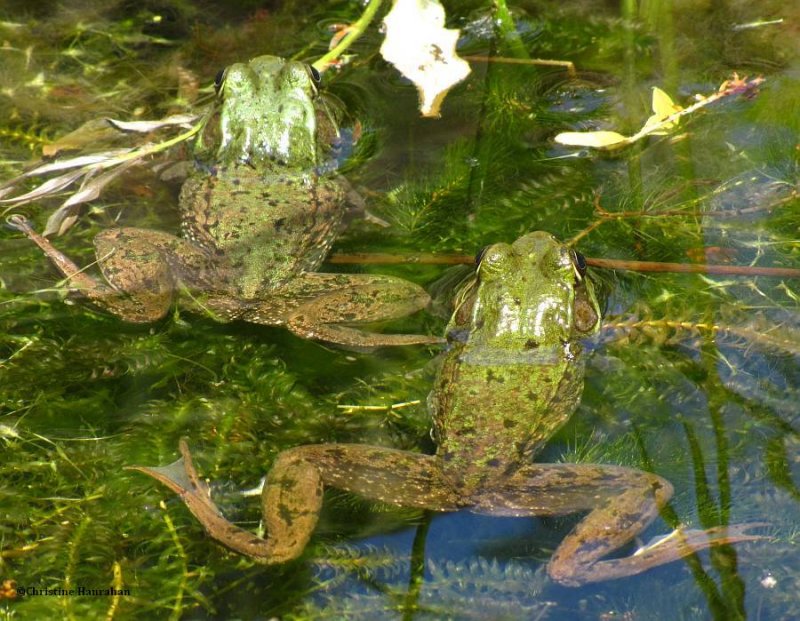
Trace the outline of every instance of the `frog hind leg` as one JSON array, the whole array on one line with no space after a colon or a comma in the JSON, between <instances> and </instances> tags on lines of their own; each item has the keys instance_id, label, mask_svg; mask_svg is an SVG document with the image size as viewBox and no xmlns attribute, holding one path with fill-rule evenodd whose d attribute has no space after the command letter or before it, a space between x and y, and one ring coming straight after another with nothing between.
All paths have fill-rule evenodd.
<instances>
[{"instance_id":1,"label":"frog hind leg","mask_svg":"<svg viewBox=\"0 0 800 621\"><path fill-rule=\"evenodd\" d=\"M210 535L221 544L262 564L280 563L296 558L302 553L316 525L322 503L323 486L327 485L358 493L368 498L401 505L442 510L456 509L457 502L444 483L434 457L363 445L333 444L301 446L280 453L266 479L262 495L262 505L266 534L264 539L227 521L210 498L206 486L198 479L187 444L182 440L180 444L181 460L167 467L157 468L134 466L130 468L146 473L176 492Z\"/></svg>"},{"instance_id":2,"label":"frog hind leg","mask_svg":"<svg viewBox=\"0 0 800 621\"><path fill-rule=\"evenodd\" d=\"M137 323L145 323L157 320L164 316L176 299L178 287L177 270L189 273L193 257L198 251L194 251L188 242L165 232L131 227L123 227L104 230L94 238L95 251L100 269L116 294L106 298L103 291L99 296L91 292L81 291L96 303L106 308L126 321Z\"/></svg>"},{"instance_id":3,"label":"frog hind leg","mask_svg":"<svg viewBox=\"0 0 800 621\"><path fill-rule=\"evenodd\" d=\"M679 529L629 556L616 559L601 560L604 556L635 538L658 514L659 510L672 496L672 484L657 475L625 467L587 464L533 464L520 470L505 484L481 495L476 506L476 510L505 515L562 515L589 510L588 515L578 523L557 548L547 567L549 576L567 587L633 575L716 545L761 539L759 535L749 535L746 531L761 524L734 525L699 531Z\"/></svg>"},{"instance_id":4,"label":"frog hind leg","mask_svg":"<svg viewBox=\"0 0 800 621\"><path fill-rule=\"evenodd\" d=\"M48 239L36 231L28 219L15 213L7 218L7 223L10 227L23 233L40 248L64 277L68 279L72 288L84 292L89 297L96 296L101 299L113 295L113 289L89 276L68 257L52 245Z\"/></svg>"},{"instance_id":5,"label":"frog hind leg","mask_svg":"<svg viewBox=\"0 0 800 621\"><path fill-rule=\"evenodd\" d=\"M130 228L109 229L98 234L94 239L97 261L109 285L92 277L59 250L45 237L34 230L28 220L19 216L12 216L9 220L9 225L22 232L38 246L68 281L71 288L90 300L99 307L129 322L143 323L157 320L165 315L174 299L175 284L171 269L165 258L165 253L186 242L162 232Z\"/></svg>"},{"instance_id":6,"label":"frog hind leg","mask_svg":"<svg viewBox=\"0 0 800 621\"><path fill-rule=\"evenodd\" d=\"M331 288L314 298L307 300L296 309L287 320L287 327L294 333L303 338L325 341L357 349L370 349L376 347L427 344L440 344L445 341L437 336L408 334L381 334L366 331L351 325L355 324L396 319L409 315L426 307L430 301L428 294L419 286L404 279L384 276L305 273L292 285L318 287L317 281L324 283L331 280L335 283Z\"/></svg>"},{"instance_id":7,"label":"frog hind leg","mask_svg":"<svg viewBox=\"0 0 800 621\"><path fill-rule=\"evenodd\" d=\"M289 485L287 491L302 489L307 491L302 497L305 505L301 507L295 498L289 504L289 513L268 516L267 523L273 529L267 530L267 538L262 538L229 522L222 514L211 498L208 486L201 481L194 467L192 457L186 442L181 440L179 446L181 457L177 462L164 467L130 466L125 469L138 470L156 479L177 494L211 537L231 550L246 555L263 564L277 563L289 560L300 554L316 523L321 503L321 485L318 475L311 466L302 463L299 467L290 465L280 471L280 478ZM270 486L265 485L265 496ZM273 489L271 495L276 495Z\"/></svg>"}]
</instances>

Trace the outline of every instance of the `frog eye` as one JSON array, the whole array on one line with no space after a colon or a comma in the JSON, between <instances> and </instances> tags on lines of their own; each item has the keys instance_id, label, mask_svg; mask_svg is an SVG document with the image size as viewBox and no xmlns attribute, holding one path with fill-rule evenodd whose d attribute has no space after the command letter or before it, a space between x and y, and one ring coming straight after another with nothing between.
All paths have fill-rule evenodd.
<instances>
[{"instance_id":1,"label":"frog eye","mask_svg":"<svg viewBox=\"0 0 800 621\"><path fill-rule=\"evenodd\" d=\"M572 263L578 277L581 279L585 276L587 269L587 263L585 257L580 253L574 250L571 251L572 257Z\"/></svg>"},{"instance_id":2,"label":"frog eye","mask_svg":"<svg viewBox=\"0 0 800 621\"><path fill-rule=\"evenodd\" d=\"M315 85L318 86L321 84L322 78L320 72L312 65L308 65L308 71L310 76Z\"/></svg>"},{"instance_id":3,"label":"frog eye","mask_svg":"<svg viewBox=\"0 0 800 621\"><path fill-rule=\"evenodd\" d=\"M225 68L219 70L215 77L214 84L215 91L217 95L219 94L225 77L226 72Z\"/></svg>"},{"instance_id":4,"label":"frog eye","mask_svg":"<svg viewBox=\"0 0 800 621\"><path fill-rule=\"evenodd\" d=\"M494 244L483 249L479 258L480 261L477 267L477 273L479 278L483 280L490 279L495 275L500 274L504 271L504 266L508 257L510 249L506 244Z\"/></svg>"}]
</instances>

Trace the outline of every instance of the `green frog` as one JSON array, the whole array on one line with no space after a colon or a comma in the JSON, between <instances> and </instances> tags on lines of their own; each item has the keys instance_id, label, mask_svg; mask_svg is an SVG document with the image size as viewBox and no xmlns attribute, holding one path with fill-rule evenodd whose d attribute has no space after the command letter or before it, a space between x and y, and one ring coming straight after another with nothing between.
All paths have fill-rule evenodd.
<instances>
[{"instance_id":1,"label":"green frog","mask_svg":"<svg viewBox=\"0 0 800 621\"><path fill-rule=\"evenodd\" d=\"M224 322L237 319L261 324L285 326L299 336L358 348L442 342L436 337L417 335L383 335L360 330L352 324L403 317L428 305L429 297L421 287L398 278L376 275L352 275L316 272L340 230L346 204L342 181L325 172L330 168L331 144L339 132L331 111L316 97L320 74L306 64L263 55L248 62L231 65L218 79L218 123L211 123L217 145L183 185L179 201L182 220L182 237L152 230L128 227L108 229L94 238L97 261L107 284L90 277L20 216L9 217L9 224L33 240L69 281L71 287L102 308L129 322L152 322L164 316L182 291L184 304Z\"/></svg>"},{"instance_id":2,"label":"green frog","mask_svg":"<svg viewBox=\"0 0 800 621\"><path fill-rule=\"evenodd\" d=\"M511 244L494 244L481 253L474 279L460 291L446 334L449 343L428 400L438 449L434 456L359 444L326 444L303 446L280 453L267 476L261 497L266 537L259 537L226 521L211 499L206 485L198 478L186 442L180 441L181 460L167 467L135 467L174 490L215 540L264 564L286 561L301 554L317 522L325 485L343 489L380 502L437 511L468 510L502 516L549 516L589 512L555 551L547 567L550 577L567 586L632 575L713 545L759 538L745 532L752 524L698 531L679 530L627 557L602 560L608 554L631 540L653 520L672 494L671 483L652 473L611 465L532 462L536 454L573 413L581 397L584 374L580 339L598 330L601 313L590 282L584 277L586 265L582 257L544 232L532 232Z\"/></svg>"}]
</instances>

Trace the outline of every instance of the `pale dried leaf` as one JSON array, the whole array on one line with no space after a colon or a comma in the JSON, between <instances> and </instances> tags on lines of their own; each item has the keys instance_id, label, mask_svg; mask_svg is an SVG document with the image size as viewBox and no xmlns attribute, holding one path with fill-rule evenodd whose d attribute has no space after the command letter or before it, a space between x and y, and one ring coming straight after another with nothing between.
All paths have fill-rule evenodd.
<instances>
[{"instance_id":1,"label":"pale dried leaf","mask_svg":"<svg viewBox=\"0 0 800 621\"><path fill-rule=\"evenodd\" d=\"M67 207L89 201L99 197L100 193L105 186L133 165L137 163L137 160L131 160L95 178L86 180L79 190L72 195L64 202L63 206Z\"/></svg>"},{"instance_id":2,"label":"pale dried leaf","mask_svg":"<svg viewBox=\"0 0 800 621\"><path fill-rule=\"evenodd\" d=\"M53 213L48 219L42 235L48 236L54 234L61 235L71 228L78 219L77 207L73 206L63 206L63 205Z\"/></svg>"},{"instance_id":3,"label":"pale dried leaf","mask_svg":"<svg viewBox=\"0 0 800 621\"><path fill-rule=\"evenodd\" d=\"M610 131L592 131L588 132L565 132L558 134L554 140L560 144L571 146L577 146L604 149L612 149L622 147L629 143L629 138L616 132Z\"/></svg>"},{"instance_id":4,"label":"pale dried leaf","mask_svg":"<svg viewBox=\"0 0 800 621\"><path fill-rule=\"evenodd\" d=\"M179 114L170 116L162 119L145 121L121 121L113 119L106 119L106 121L121 131L146 133L152 131L165 127L175 125L181 125L188 126L199 118L197 115L187 114Z\"/></svg>"},{"instance_id":5,"label":"pale dried leaf","mask_svg":"<svg viewBox=\"0 0 800 621\"><path fill-rule=\"evenodd\" d=\"M17 179L40 175L66 169L109 162L122 155L129 153L131 149L118 149L95 153L90 155L84 155L64 160L59 160L45 164L26 172L18 177Z\"/></svg>"},{"instance_id":6,"label":"pale dried leaf","mask_svg":"<svg viewBox=\"0 0 800 621\"><path fill-rule=\"evenodd\" d=\"M112 126L104 119L95 119L86 122L76 129L58 139L54 142L43 147L42 152L45 157L52 157L62 151L82 149L87 147L94 148L111 143L121 136L122 132Z\"/></svg>"},{"instance_id":7,"label":"pale dried leaf","mask_svg":"<svg viewBox=\"0 0 800 621\"><path fill-rule=\"evenodd\" d=\"M423 116L436 117L446 93L470 73L469 63L457 56L455 46L460 33L457 29L444 29L445 11L437 0L396 0L391 10L384 19L385 38L380 50L383 58L392 64L417 87L420 98L420 110Z\"/></svg>"},{"instance_id":8,"label":"pale dried leaf","mask_svg":"<svg viewBox=\"0 0 800 621\"><path fill-rule=\"evenodd\" d=\"M79 190L73 194L51 215L46 224L43 235L55 234L59 236L68 230L78 219L78 213L77 206L81 204L98 198L105 186L129 168L137 163L137 160L131 160L93 179L89 174Z\"/></svg>"},{"instance_id":9,"label":"pale dried leaf","mask_svg":"<svg viewBox=\"0 0 800 621\"><path fill-rule=\"evenodd\" d=\"M73 213L66 217L63 221L58 231L58 236L62 235L77 222L78 218L78 213Z\"/></svg>"},{"instance_id":10,"label":"pale dried leaf","mask_svg":"<svg viewBox=\"0 0 800 621\"><path fill-rule=\"evenodd\" d=\"M0 200L0 203L19 205L45 197L59 191L73 183L88 172L83 168L51 179L38 186L29 192L13 198Z\"/></svg>"}]
</instances>

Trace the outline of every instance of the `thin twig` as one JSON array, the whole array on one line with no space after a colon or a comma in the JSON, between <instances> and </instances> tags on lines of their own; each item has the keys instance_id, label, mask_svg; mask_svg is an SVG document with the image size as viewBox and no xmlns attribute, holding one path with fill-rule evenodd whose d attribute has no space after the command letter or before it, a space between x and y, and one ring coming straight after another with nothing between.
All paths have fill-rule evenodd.
<instances>
[{"instance_id":1,"label":"thin twig","mask_svg":"<svg viewBox=\"0 0 800 621\"><path fill-rule=\"evenodd\" d=\"M573 61L532 58L526 59L497 56L467 55L462 57L463 59L474 62L487 62L509 64L519 64L541 66L549 66L563 68L568 74L570 78L577 78L577 73Z\"/></svg>"},{"instance_id":2,"label":"thin twig","mask_svg":"<svg viewBox=\"0 0 800 621\"><path fill-rule=\"evenodd\" d=\"M790 268L688 263L660 262L591 258L586 258L586 262L589 266L606 269L649 272L698 273L724 275L759 276L782 278L800 278L800 269ZM405 255L381 253L354 253L352 254L335 254L328 257L327 262L333 264L431 264L448 265L471 264L475 261L473 255L418 253Z\"/></svg>"}]
</instances>

